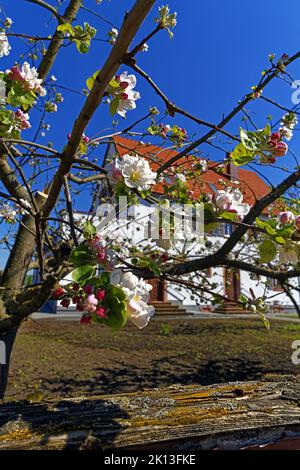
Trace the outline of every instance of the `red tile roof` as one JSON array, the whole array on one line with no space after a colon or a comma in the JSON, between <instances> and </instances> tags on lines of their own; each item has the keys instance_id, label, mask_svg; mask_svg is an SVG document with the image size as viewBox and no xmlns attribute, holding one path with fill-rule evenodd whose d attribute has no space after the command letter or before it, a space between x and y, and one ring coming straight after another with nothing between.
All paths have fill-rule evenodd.
<instances>
[{"instance_id":1,"label":"red tile roof","mask_svg":"<svg viewBox=\"0 0 300 470\"><path fill-rule=\"evenodd\" d=\"M160 165L168 160L179 153L172 149L166 149L150 144L142 144L138 141L118 136L113 138L117 153L121 156L129 152L134 152L147 158L153 171L157 170ZM268 193L270 190L269 186L264 182L258 174L252 171L235 167L234 178L240 182L240 188L244 195L244 201L252 205L259 199ZM202 192L213 194L216 189L223 189L223 186L218 182L221 180L228 182L229 178L217 173L212 169L217 162L207 161L209 170L202 174L198 180L190 181L190 189L194 192L193 196L197 199ZM188 168L191 162L194 157L189 156L179 160L174 166L180 165L184 168ZM154 193L164 194L163 187L166 183L159 183L153 187Z\"/></svg>"}]
</instances>

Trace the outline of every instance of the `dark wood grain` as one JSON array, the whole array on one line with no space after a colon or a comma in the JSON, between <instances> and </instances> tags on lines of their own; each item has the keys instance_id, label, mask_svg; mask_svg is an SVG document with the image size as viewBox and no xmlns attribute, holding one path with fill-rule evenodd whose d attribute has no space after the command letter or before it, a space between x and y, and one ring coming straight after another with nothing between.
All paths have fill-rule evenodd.
<instances>
[{"instance_id":1,"label":"dark wood grain","mask_svg":"<svg viewBox=\"0 0 300 470\"><path fill-rule=\"evenodd\" d=\"M220 448L225 449L239 449L243 447L276 442L286 437L300 437L300 385L295 377L284 376L265 381L239 382L202 387L198 386L178 386L135 393L131 393L38 402L11 402L0 406L0 449L100 449L191 450Z\"/></svg>"}]
</instances>

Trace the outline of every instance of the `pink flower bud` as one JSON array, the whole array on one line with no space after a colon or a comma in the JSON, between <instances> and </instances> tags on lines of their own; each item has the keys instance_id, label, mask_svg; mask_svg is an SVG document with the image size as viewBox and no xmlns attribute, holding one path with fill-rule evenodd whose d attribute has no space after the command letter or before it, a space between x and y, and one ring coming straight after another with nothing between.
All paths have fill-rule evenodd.
<instances>
[{"instance_id":1,"label":"pink flower bud","mask_svg":"<svg viewBox=\"0 0 300 470\"><path fill-rule=\"evenodd\" d=\"M90 139L88 138L90 137L88 137L84 134L83 133L82 138L83 142L87 144L88 144Z\"/></svg>"},{"instance_id":2,"label":"pink flower bud","mask_svg":"<svg viewBox=\"0 0 300 470\"><path fill-rule=\"evenodd\" d=\"M105 297L106 293L105 290L98 290L95 295L96 299L102 301Z\"/></svg>"},{"instance_id":3,"label":"pink flower bud","mask_svg":"<svg viewBox=\"0 0 300 470\"><path fill-rule=\"evenodd\" d=\"M298 215L295 219L295 225L298 232L300 232L300 215Z\"/></svg>"},{"instance_id":4,"label":"pink flower bud","mask_svg":"<svg viewBox=\"0 0 300 470\"><path fill-rule=\"evenodd\" d=\"M128 94L126 93L122 93L120 96L121 99L123 100L127 100L128 98Z\"/></svg>"},{"instance_id":5,"label":"pink flower bud","mask_svg":"<svg viewBox=\"0 0 300 470\"><path fill-rule=\"evenodd\" d=\"M70 300L68 299L63 299L60 304L61 304L62 307L68 308L70 304Z\"/></svg>"},{"instance_id":6,"label":"pink flower bud","mask_svg":"<svg viewBox=\"0 0 300 470\"><path fill-rule=\"evenodd\" d=\"M270 138L272 139L270 140L281 140L282 136L281 136L280 132L274 132L275 133L272 133Z\"/></svg>"},{"instance_id":7,"label":"pink flower bud","mask_svg":"<svg viewBox=\"0 0 300 470\"><path fill-rule=\"evenodd\" d=\"M95 313L97 313L95 314L101 318L105 318L106 317L105 310L106 312L105 308L102 307L98 307Z\"/></svg>"},{"instance_id":8,"label":"pink flower bud","mask_svg":"<svg viewBox=\"0 0 300 470\"><path fill-rule=\"evenodd\" d=\"M82 298L83 297L81 297L77 295L72 298L72 302L75 304L79 304L77 303L81 302Z\"/></svg>"},{"instance_id":9,"label":"pink flower bud","mask_svg":"<svg viewBox=\"0 0 300 470\"><path fill-rule=\"evenodd\" d=\"M104 252L99 252L101 253L97 253L96 257L98 261L103 262L106 258L106 256Z\"/></svg>"},{"instance_id":10,"label":"pink flower bud","mask_svg":"<svg viewBox=\"0 0 300 470\"><path fill-rule=\"evenodd\" d=\"M11 69L10 73L8 75L11 80L24 81L24 79L20 70L18 66L13 66Z\"/></svg>"},{"instance_id":11,"label":"pink flower bud","mask_svg":"<svg viewBox=\"0 0 300 470\"><path fill-rule=\"evenodd\" d=\"M273 151L273 152L276 157L280 157L285 156L288 150L288 146L285 142L279 141L276 146L276 147Z\"/></svg>"},{"instance_id":12,"label":"pink flower bud","mask_svg":"<svg viewBox=\"0 0 300 470\"><path fill-rule=\"evenodd\" d=\"M61 287L60 287L58 288L57 288L53 295L55 299L59 299L60 298L65 294L65 290Z\"/></svg>"},{"instance_id":13,"label":"pink flower bud","mask_svg":"<svg viewBox=\"0 0 300 470\"><path fill-rule=\"evenodd\" d=\"M82 302L82 306L85 311L91 312L95 312L97 308L98 301L95 296L95 295L91 294L93 295L88 295L86 299Z\"/></svg>"},{"instance_id":14,"label":"pink flower bud","mask_svg":"<svg viewBox=\"0 0 300 470\"><path fill-rule=\"evenodd\" d=\"M82 324L87 324L91 323L91 319L92 320L90 316L89 315L85 315L81 317L80 322Z\"/></svg>"},{"instance_id":15,"label":"pink flower bud","mask_svg":"<svg viewBox=\"0 0 300 470\"><path fill-rule=\"evenodd\" d=\"M276 139L272 139L268 142L270 150L273 154L276 157L280 157L285 156L288 150L288 145L284 142Z\"/></svg>"},{"instance_id":16,"label":"pink flower bud","mask_svg":"<svg viewBox=\"0 0 300 470\"><path fill-rule=\"evenodd\" d=\"M129 83L125 81L121 81L123 82L119 82L121 83L119 84L122 89L126 89L129 85Z\"/></svg>"},{"instance_id":17,"label":"pink flower bud","mask_svg":"<svg viewBox=\"0 0 300 470\"><path fill-rule=\"evenodd\" d=\"M93 287L91 285L87 285L83 287L83 291L87 294L92 294L93 292Z\"/></svg>"},{"instance_id":18,"label":"pink flower bud","mask_svg":"<svg viewBox=\"0 0 300 470\"><path fill-rule=\"evenodd\" d=\"M290 211L284 211L286 212L281 212L278 217L280 222L282 225L289 224L293 222L295 218L293 213Z\"/></svg>"}]
</instances>

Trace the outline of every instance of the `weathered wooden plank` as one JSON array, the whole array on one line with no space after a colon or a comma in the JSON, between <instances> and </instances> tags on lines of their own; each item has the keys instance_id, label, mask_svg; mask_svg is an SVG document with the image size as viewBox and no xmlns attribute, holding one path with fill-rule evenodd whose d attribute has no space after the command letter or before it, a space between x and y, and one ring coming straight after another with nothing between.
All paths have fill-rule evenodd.
<instances>
[{"instance_id":1,"label":"weathered wooden plank","mask_svg":"<svg viewBox=\"0 0 300 470\"><path fill-rule=\"evenodd\" d=\"M202 387L197 385L184 387L178 386L133 393L45 401L36 403L22 402L7 403L0 406L0 449L64 449L69 448L80 449L165 449L190 450L219 448L236 449L246 446L275 442L286 436L300 436L300 386L296 377L277 377L274 381L240 382Z\"/></svg>"}]
</instances>

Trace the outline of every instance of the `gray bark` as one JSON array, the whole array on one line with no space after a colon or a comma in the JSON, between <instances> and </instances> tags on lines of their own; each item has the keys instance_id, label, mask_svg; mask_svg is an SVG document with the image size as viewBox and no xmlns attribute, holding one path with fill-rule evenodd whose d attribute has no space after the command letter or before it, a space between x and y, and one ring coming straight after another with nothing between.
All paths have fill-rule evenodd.
<instances>
[{"instance_id":1,"label":"gray bark","mask_svg":"<svg viewBox=\"0 0 300 470\"><path fill-rule=\"evenodd\" d=\"M15 327L10 329L6 334L0 334L0 349L1 347L0 354L0 400L4 398L8 380L9 368L12 349L17 335L18 327Z\"/></svg>"}]
</instances>

